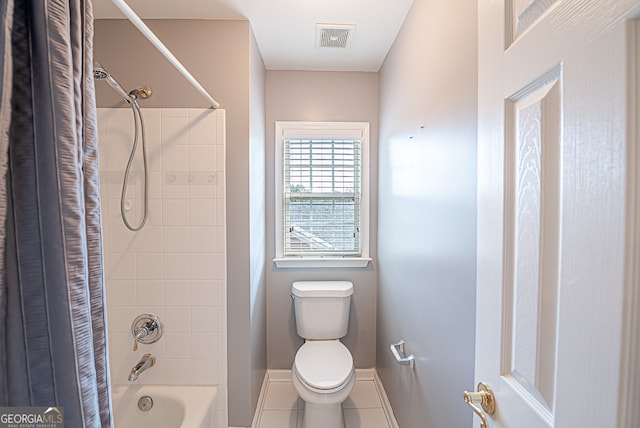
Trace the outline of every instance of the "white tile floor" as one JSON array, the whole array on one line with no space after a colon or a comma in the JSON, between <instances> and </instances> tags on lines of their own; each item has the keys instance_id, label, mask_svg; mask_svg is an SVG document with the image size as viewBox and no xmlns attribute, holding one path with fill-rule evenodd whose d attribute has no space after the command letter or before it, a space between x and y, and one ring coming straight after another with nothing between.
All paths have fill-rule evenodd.
<instances>
[{"instance_id":1,"label":"white tile floor","mask_svg":"<svg viewBox=\"0 0 640 428\"><path fill-rule=\"evenodd\" d=\"M304 409L304 402L298 398L297 394L290 380L284 379L272 379L268 383L262 409L258 419L257 428L301 428ZM357 379L351 395L343 404L346 428L391 428L382 404L381 398L373 379Z\"/></svg>"}]
</instances>

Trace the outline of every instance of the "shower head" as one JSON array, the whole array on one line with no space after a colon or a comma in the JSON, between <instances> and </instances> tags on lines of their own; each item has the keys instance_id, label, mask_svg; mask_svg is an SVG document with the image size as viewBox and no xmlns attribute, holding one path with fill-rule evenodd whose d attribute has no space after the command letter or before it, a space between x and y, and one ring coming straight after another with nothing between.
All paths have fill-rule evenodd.
<instances>
[{"instance_id":1,"label":"shower head","mask_svg":"<svg viewBox=\"0 0 640 428\"><path fill-rule=\"evenodd\" d=\"M94 65L94 78L97 79L102 80L100 79L105 79L110 75L103 69L98 67L101 67L98 65Z\"/></svg>"},{"instance_id":2,"label":"shower head","mask_svg":"<svg viewBox=\"0 0 640 428\"><path fill-rule=\"evenodd\" d=\"M131 102L129 95L115 79L96 61L94 64L94 79L101 80L105 80L126 102Z\"/></svg>"}]
</instances>

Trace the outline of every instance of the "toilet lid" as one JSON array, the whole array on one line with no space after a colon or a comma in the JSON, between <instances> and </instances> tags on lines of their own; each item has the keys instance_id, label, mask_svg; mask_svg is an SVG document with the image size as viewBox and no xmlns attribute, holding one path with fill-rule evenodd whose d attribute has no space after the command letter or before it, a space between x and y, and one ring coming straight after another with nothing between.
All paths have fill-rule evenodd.
<instances>
[{"instance_id":1,"label":"toilet lid","mask_svg":"<svg viewBox=\"0 0 640 428\"><path fill-rule=\"evenodd\" d=\"M327 341L310 341L305 343L297 352L295 358L295 364L296 370L300 378L310 386L319 389L333 389L338 387L345 383L349 378L353 369L353 359L348 349L339 340L331 340Z\"/></svg>"}]
</instances>

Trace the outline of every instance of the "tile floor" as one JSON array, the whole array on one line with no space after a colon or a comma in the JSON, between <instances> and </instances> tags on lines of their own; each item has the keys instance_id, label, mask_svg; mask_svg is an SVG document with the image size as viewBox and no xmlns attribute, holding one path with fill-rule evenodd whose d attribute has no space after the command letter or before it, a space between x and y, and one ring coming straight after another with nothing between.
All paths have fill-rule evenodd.
<instances>
[{"instance_id":1,"label":"tile floor","mask_svg":"<svg viewBox=\"0 0 640 428\"><path fill-rule=\"evenodd\" d=\"M304 402L298 398L297 394L290 380L280 379L276 380L270 380L267 386L264 402L258 421L257 428L301 428L304 409ZM357 379L351 395L343 404L346 428L391 428L377 388L373 379Z\"/></svg>"}]
</instances>

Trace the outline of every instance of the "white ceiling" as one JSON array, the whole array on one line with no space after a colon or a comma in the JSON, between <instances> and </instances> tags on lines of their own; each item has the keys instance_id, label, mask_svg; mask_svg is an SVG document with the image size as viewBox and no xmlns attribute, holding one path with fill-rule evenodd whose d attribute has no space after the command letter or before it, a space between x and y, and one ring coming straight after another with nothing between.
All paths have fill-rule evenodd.
<instances>
[{"instance_id":1,"label":"white ceiling","mask_svg":"<svg viewBox=\"0 0 640 428\"><path fill-rule=\"evenodd\" d=\"M266 66L269 70L378 71L401 26L413 0L128 0L129 5L142 19L249 19ZM355 24L356 28L349 48L316 48L316 27L317 23L328 24ZM124 17L112 4L110 0L93 0L95 19Z\"/></svg>"}]
</instances>

